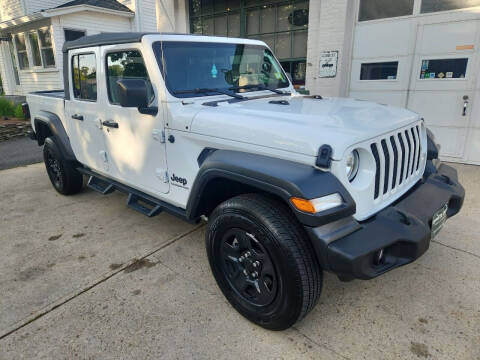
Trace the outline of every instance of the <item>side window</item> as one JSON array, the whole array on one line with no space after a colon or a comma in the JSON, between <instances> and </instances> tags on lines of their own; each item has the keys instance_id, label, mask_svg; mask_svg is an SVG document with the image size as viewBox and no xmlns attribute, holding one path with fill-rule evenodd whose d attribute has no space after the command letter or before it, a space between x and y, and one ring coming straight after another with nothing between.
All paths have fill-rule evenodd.
<instances>
[{"instance_id":1,"label":"side window","mask_svg":"<svg viewBox=\"0 0 480 360\"><path fill-rule=\"evenodd\" d=\"M367 63L362 63L361 66L360 80L393 80L397 79L398 65L398 60L393 62L389 62Z\"/></svg>"},{"instance_id":2,"label":"side window","mask_svg":"<svg viewBox=\"0 0 480 360\"><path fill-rule=\"evenodd\" d=\"M97 90L96 67L96 59L95 54L81 54L72 56L72 78L74 97L78 99L84 100L97 101Z\"/></svg>"},{"instance_id":3,"label":"side window","mask_svg":"<svg viewBox=\"0 0 480 360\"><path fill-rule=\"evenodd\" d=\"M149 104L154 100L154 92L141 53L137 50L125 50L116 52L108 53L106 61L107 69L107 77L108 97L111 104L120 104L117 81L123 79L141 79L147 81L147 92L149 100Z\"/></svg>"},{"instance_id":4,"label":"side window","mask_svg":"<svg viewBox=\"0 0 480 360\"><path fill-rule=\"evenodd\" d=\"M420 79L448 79L465 78L467 68L468 58L459 58L455 59L434 59L430 60L424 59L421 66Z\"/></svg>"}]
</instances>

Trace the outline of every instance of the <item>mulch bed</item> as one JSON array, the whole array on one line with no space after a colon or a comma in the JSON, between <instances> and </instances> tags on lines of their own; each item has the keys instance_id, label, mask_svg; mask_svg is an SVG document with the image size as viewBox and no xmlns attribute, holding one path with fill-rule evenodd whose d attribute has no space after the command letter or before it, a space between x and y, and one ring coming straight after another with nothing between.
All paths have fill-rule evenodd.
<instances>
[{"instance_id":1,"label":"mulch bed","mask_svg":"<svg viewBox=\"0 0 480 360\"><path fill-rule=\"evenodd\" d=\"M14 138L27 136L28 132L32 130L29 120L26 120L14 118L8 118L7 121L4 117L0 117L0 142L8 140Z\"/></svg>"}]
</instances>

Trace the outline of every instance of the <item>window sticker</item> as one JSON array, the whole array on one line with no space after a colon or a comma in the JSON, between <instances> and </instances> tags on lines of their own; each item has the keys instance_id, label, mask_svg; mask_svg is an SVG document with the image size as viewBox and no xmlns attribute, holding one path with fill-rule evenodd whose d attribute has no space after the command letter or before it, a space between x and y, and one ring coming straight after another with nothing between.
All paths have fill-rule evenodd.
<instances>
[{"instance_id":1,"label":"window sticker","mask_svg":"<svg viewBox=\"0 0 480 360\"><path fill-rule=\"evenodd\" d=\"M446 78L452 78L453 76L453 72L449 71L451 72L446 72Z\"/></svg>"},{"instance_id":2,"label":"window sticker","mask_svg":"<svg viewBox=\"0 0 480 360\"><path fill-rule=\"evenodd\" d=\"M429 78L435 78L435 72L431 72Z\"/></svg>"}]
</instances>

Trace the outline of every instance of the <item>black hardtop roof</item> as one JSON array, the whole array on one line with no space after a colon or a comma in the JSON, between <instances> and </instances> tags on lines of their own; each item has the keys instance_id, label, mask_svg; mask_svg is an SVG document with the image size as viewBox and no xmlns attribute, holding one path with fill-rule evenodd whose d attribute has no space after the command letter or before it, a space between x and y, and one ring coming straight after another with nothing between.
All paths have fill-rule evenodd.
<instances>
[{"instance_id":1,"label":"black hardtop roof","mask_svg":"<svg viewBox=\"0 0 480 360\"><path fill-rule=\"evenodd\" d=\"M68 41L64 43L62 51L64 52L68 52L68 50L81 48L95 46L109 45L125 43L129 43L140 42L143 36L146 35L192 35L192 34L171 33L151 32L114 32L110 33L102 33L88 36L84 36L78 39L72 41Z\"/></svg>"}]
</instances>

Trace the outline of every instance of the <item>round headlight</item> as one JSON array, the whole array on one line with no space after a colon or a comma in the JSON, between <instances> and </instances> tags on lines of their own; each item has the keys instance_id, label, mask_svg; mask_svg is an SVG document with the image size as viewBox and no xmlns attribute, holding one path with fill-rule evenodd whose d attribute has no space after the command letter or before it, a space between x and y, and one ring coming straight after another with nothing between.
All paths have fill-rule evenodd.
<instances>
[{"instance_id":1,"label":"round headlight","mask_svg":"<svg viewBox=\"0 0 480 360\"><path fill-rule=\"evenodd\" d=\"M354 150L347 156L346 161L346 174L349 181L352 182L355 178L358 172L359 166L359 155L357 150Z\"/></svg>"}]
</instances>

